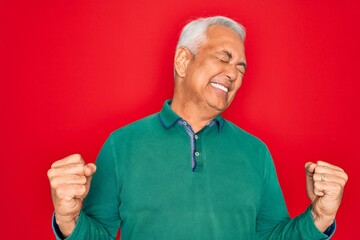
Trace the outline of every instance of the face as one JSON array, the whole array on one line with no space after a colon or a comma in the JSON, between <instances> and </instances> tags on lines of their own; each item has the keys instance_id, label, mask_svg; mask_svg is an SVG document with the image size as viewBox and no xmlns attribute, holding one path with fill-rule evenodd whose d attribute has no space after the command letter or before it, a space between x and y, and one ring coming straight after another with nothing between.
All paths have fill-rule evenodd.
<instances>
[{"instance_id":1,"label":"face","mask_svg":"<svg viewBox=\"0 0 360 240\"><path fill-rule=\"evenodd\" d=\"M200 46L196 55L190 54L191 58L188 63L185 71L182 83L186 101L190 101L202 109L210 111L214 111L214 113L218 114L225 110L231 103L241 85L246 68L246 62L243 42L237 34L229 28L219 25L215 25L209 27L206 33L207 38Z\"/></svg>"}]
</instances>

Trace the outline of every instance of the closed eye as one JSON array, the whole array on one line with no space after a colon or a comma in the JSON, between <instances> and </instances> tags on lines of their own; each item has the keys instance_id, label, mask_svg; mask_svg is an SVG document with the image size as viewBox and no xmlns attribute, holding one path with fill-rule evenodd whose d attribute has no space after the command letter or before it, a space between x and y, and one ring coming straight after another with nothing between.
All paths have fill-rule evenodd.
<instances>
[{"instance_id":1,"label":"closed eye","mask_svg":"<svg viewBox=\"0 0 360 240\"><path fill-rule=\"evenodd\" d=\"M244 67L237 67L238 71L243 75L244 75L246 70L245 69Z\"/></svg>"},{"instance_id":2,"label":"closed eye","mask_svg":"<svg viewBox=\"0 0 360 240\"><path fill-rule=\"evenodd\" d=\"M230 58L226 56L219 56L218 58L221 62L225 63L229 63L230 62Z\"/></svg>"},{"instance_id":3,"label":"closed eye","mask_svg":"<svg viewBox=\"0 0 360 240\"><path fill-rule=\"evenodd\" d=\"M237 68L239 72L243 75L245 74L246 68L246 64L243 62L239 62L241 63L237 64Z\"/></svg>"},{"instance_id":4,"label":"closed eye","mask_svg":"<svg viewBox=\"0 0 360 240\"><path fill-rule=\"evenodd\" d=\"M233 56L232 55L229 51L225 50L219 52L217 52L215 56L221 63L228 64L230 63ZM244 75L246 70L246 63L243 61L241 61L236 64L236 68L237 68L241 75Z\"/></svg>"},{"instance_id":5,"label":"closed eye","mask_svg":"<svg viewBox=\"0 0 360 240\"><path fill-rule=\"evenodd\" d=\"M229 63L231 61L232 55L227 51L220 51L222 52L217 52L216 56L221 62L225 63Z\"/></svg>"}]
</instances>

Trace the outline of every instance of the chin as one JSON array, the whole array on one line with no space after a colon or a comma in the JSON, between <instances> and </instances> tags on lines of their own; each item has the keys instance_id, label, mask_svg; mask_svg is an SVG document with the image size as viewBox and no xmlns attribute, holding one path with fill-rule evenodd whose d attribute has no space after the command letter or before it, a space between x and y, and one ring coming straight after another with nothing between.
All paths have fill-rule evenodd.
<instances>
[{"instance_id":1,"label":"chin","mask_svg":"<svg viewBox=\"0 0 360 240\"><path fill-rule=\"evenodd\" d=\"M231 102L232 98L232 96L231 95L225 96L227 97L223 96L220 97L216 95L210 95L212 96L208 96L208 98L204 98L205 101L208 107L209 106L216 114L220 114L228 108Z\"/></svg>"},{"instance_id":2,"label":"chin","mask_svg":"<svg viewBox=\"0 0 360 240\"><path fill-rule=\"evenodd\" d=\"M219 103L215 104L210 104L208 105L218 113L216 114L219 114L226 110L228 108L229 104L227 103Z\"/></svg>"}]
</instances>

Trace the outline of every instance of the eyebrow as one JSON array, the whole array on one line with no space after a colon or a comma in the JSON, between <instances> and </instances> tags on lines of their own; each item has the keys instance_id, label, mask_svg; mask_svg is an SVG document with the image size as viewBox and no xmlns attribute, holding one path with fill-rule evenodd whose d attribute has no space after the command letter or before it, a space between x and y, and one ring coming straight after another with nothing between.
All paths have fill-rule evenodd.
<instances>
[{"instance_id":1,"label":"eyebrow","mask_svg":"<svg viewBox=\"0 0 360 240\"><path fill-rule=\"evenodd\" d=\"M231 59L233 58L233 57L232 53L227 50L223 50L219 52L222 53L226 55ZM246 71L247 66L245 62L244 61L241 61L235 65L242 66L245 68Z\"/></svg>"}]
</instances>

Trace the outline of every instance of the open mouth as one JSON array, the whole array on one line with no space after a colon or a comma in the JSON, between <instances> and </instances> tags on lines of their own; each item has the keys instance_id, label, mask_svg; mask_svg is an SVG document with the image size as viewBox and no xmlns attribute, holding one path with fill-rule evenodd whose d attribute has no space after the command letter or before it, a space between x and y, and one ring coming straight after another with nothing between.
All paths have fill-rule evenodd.
<instances>
[{"instance_id":1,"label":"open mouth","mask_svg":"<svg viewBox=\"0 0 360 240\"><path fill-rule=\"evenodd\" d=\"M212 86L223 91L227 93L229 90L229 89L222 85L218 83L210 83Z\"/></svg>"}]
</instances>

